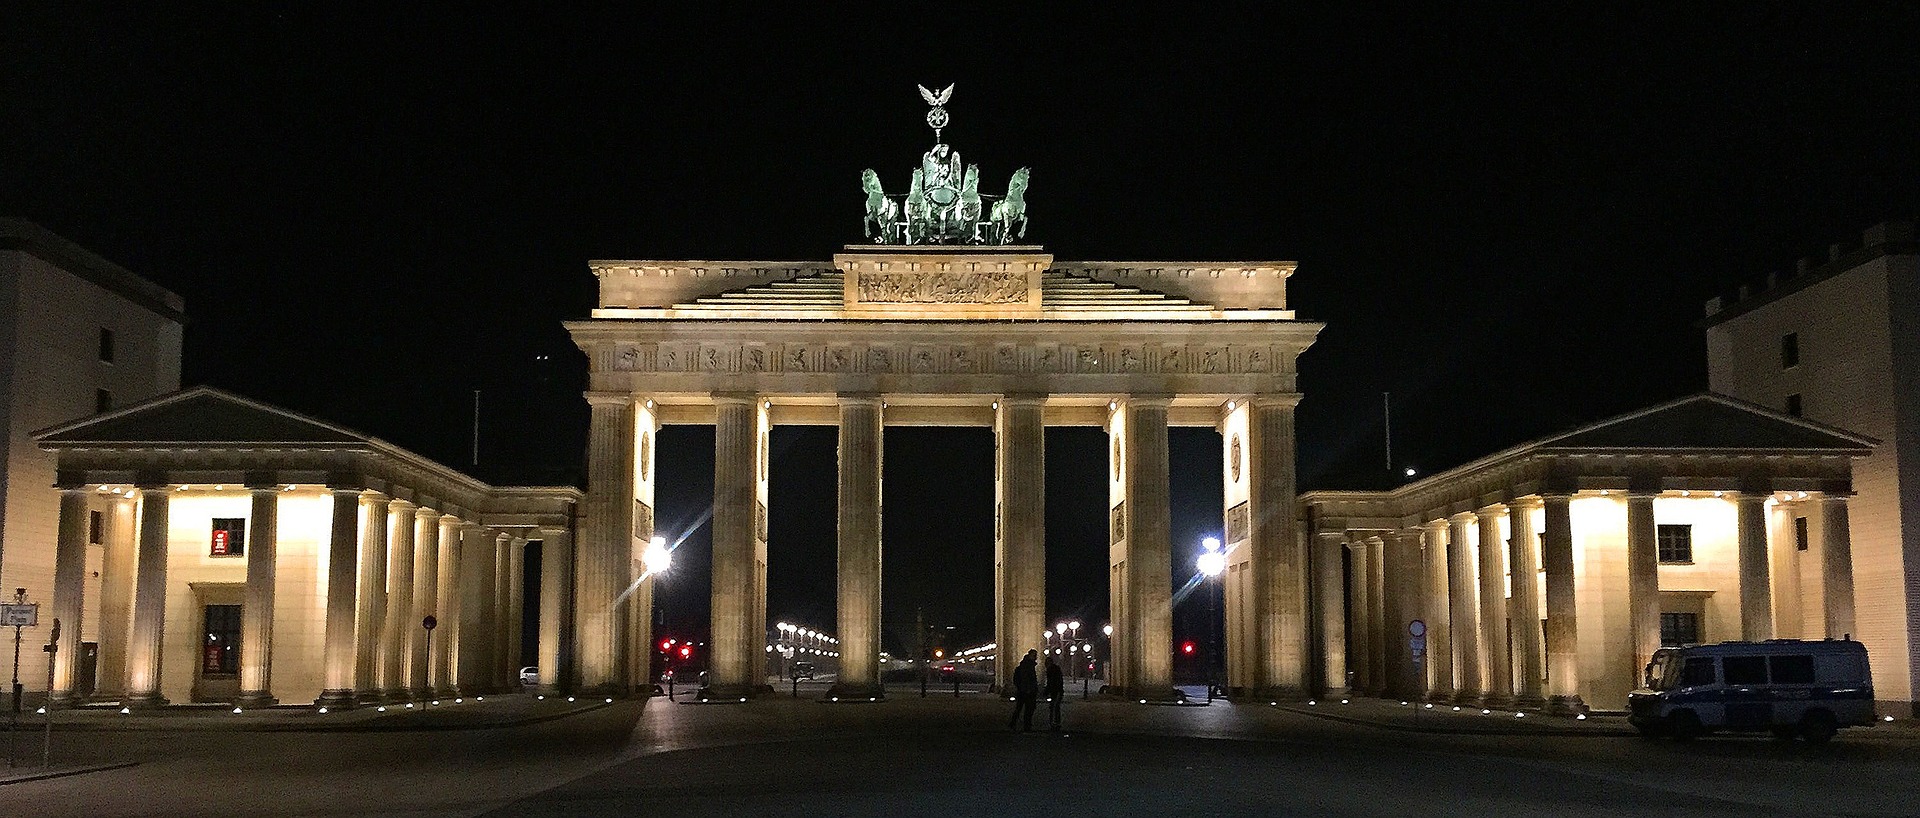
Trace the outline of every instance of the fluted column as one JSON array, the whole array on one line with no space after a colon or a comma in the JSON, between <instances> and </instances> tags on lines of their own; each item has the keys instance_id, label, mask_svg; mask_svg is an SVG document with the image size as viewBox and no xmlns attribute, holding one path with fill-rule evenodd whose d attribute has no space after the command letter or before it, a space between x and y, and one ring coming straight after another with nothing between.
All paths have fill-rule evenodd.
<instances>
[{"instance_id":1,"label":"fluted column","mask_svg":"<svg viewBox=\"0 0 1920 818\"><path fill-rule=\"evenodd\" d=\"M82 629L82 613L85 608L84 594L89 520L89 493L84 486L61 487L57 532L51 614L62 626L53 661L53 685L48 697L52 706L63 707L73 703L76 680L75 666ZM47 621L41 626L50 628L52 623Z\"/></svg>"},{"instance_id":2,"label":"fluted column","mask_svg":"<svg viewBox=\"0 0 1920 818\"><path fill-rule=\"evenodd\" d=\"M1125 493L1126 545L1128 565L1130 632L1127 639L1136 674L1127 695L1133 698L1172 699L1171 534L1170 483L1167 425L1169 398L1162 396L1132 396L1123 402L1119 410L1125 414L1122 466Z\"/></svg>"},{"instance_id":3,"label":"fluted column","mask_svg":"<svg viewBox=\"0 0 1920 818\"><path fill-rule=\"evenodd\" d=\"M1820 499L1822 514L1821 539L1825 637L1834 639L1849 638L1855 633L1856 619L1847 498L1841 495L1825 494Z\"/></svg>"},{"instance_id":4,"label":"fluted column","mask_svg":"<svg viewBox=\"0 0 1920 818\"><path fill-rule=\"evenodd\" d=\"M1570 496L1563 494L1543 494L1544 518L1542 545L1542 560L1546 574L1546 634L1548 711L1561 713L1582 713L1587 709L1579 694L1579 653Z\"/></svg>"},{"instance_id":5,"label":"fluted column","mask_svg":"<svg viewBox=\"0 0 1920 818\"><path fill-rule=\"evenodd\" d=\"M1331 694L1348 690L1346 606L1344 589L1346 536L1343 532L1321 532L1316 535L1313 554L1316 624L1321 662L1321 692Z\"/></svg>"},{"instance_id":6,"label":"fluted column","mask_svg":"<svg viewBox=\"0 0 1920 818\"><path fill-rule=\"evenodd\" d=\"M170 490L167 485L140 485L141 499L138 562L131 633L129 638L126 707L147 707L167 704L161 690L161 666L165 608Z\"/></svg>"},{"instance_id":7,"label":"fluted column","mask_svg":"<svg viewBox=\"0 0 1920 818\"><path fill-rule=\"evenodd\" d=\"M762 436L762 402L753 395L714 395L716 407L714 509L712 523L711 645L708 695L725 698L751 695L760 681L752 677L755 664L752 652L760 650L764 624L755 622L753 613L760 584L756 571L756 557L764 523L759 496L759 468L765 445Z\"/></svg>"},{"instance_id":8,"label":"fluted column","mask_svg":"<svg viewBox=\"0 0 1920 818\"><path fill-rule=\"evenodd\" d=\"M580 687L590 694L625 693L623 681L625 624L620 607L621 595L632 578L628 576L634 511L635 401L629 394L590 393L586 396L591 407L586 507L576 554L575 660Z\"/></svg>"},{"instance_id":9,"label":"fluted column","mask_svg":"<svg viewBox=\"0 0 1920 818\"><path fill-rule=\"evenodd\" d=\"M332 708L351 707L354 703L356 585L354 579L362 544L359 540L361 493L359 489L335 488L331 490L332 508L327 561L327 602L325 620L323 663L323 690L315 704Z\"/></svg>"},{"instance_id":10,"label":"fluted column","mask_svg":"<svg viewBox=\"0 0 1920 818\"><path fill-rule=\"evenodd\" d=\"M1484 673L1486 684L1483 704L1489 707L1507 707L1513 700L1512 665L1509 643L1509 617L1506 586L1507 564L1507 548L1500 534L1499 524L1504 508L1496 506L1481 509L1476 512L1478 523L1479 612L1482 650L1485 657Z\"/></svg>"},{"instance_id":11,"label":"fluted column","mask_svg":"<svg viewBox=\"0 0 1920 818\"><path fill-rule=\"evenodd\" d=\"M1450 612L1451 608L1448 554L1448 526L1444 520L1426 522L1422 529L1423 556L1425 571L1424 620L1427 630L1427 649L1425 655L1427 697L1435 701L1449 701L1454 693Z\"/></svg>"},{"instance_id":12,"label":"fluted column","mask_svg":"<svg viewBox=\"0 0 1920 818\"><path fill-rule=\"evenodd\" d=\"M101 621L98 633L99 642L98 685L93 698L98 701L118 700L125 695L127 676L127 647L136 564L135 521L136 504L132 499L110 496L103 561L101 588Z\"/></svg>"},{"instance_id":13,"label":"fluted column","mask_svg":"<svg viewBox=\"0 0 1920 818\"><path fill-rule=\"evenodd\" d=\"M1742 492L1737 498L1739 592L1742 640L1762 641L1773 637L1773 623L1766 512L1766 495Z\"/></svg>"},{"instance_id":14,"label":"fluted column","mask_svg":"<svg viewBox=\"0 0 1920 818\"><path fill-rule=\"evenodd\" d=\"M1464 703L1478 703L1486 692L1479 615L1477 574L1470 536L1474 515L1463 513L1449 517L1448 562L1448 578L1455 674L1455 700Z\"/></svg>"},{"instance_id":15,"label":"fluted column","mask_svg":"<svg viewBox=\"0 0 1920 818\"><path fill-rule=\"evenodd\" d=\"M380 680L386 617L388 541L390 499L383 495L369 493L363 498L360 513L355 671L355 687L360 701L375 702L383 696Z\"/></svg>"},{"instance_id":16,"label":"fluted column","mask_svg":"<svg viewBox=\"0 0 1920 818\"><path fill-rule=\"evenodd\" d=\"M1248 402L1249 538L1251 557L1255 662L1254 696L1301 696L1309 685L1307 654L1308 632L1307 556L1297 525L1294 411L1300 396L1296 394L1257 395Z\"/></svg>"},{"instance_id":17,"label":"fluted column","mask_svg":"<svg viewBox=\"0 0 1920 818\"><path fill-rule=\"evenodd\" d=\"M280 493L279 485L250 485L251 505L246 546L246 580L240 649L240 690L236 704L245 707L269 706L278 702L271 693L272 642L276 586L277 538L277 510Z\"/></svg>"},{"instance_id":18,"label":"fluted column","mask_svg":"<svg viewBox=\"0 0 1920 818\"><path fill-rule=\"evenodd\" d=\"M1423 692L1424 681L1416 675L1410 652L1408 625L1420 616L1419 610L1424 594L1423 586L1425 577L1419 532L1414 531L1398 531L1385 534L1383 636L1386 652L1386 692L1401 699L1414 699Z\"/></svg>"},{"instance_id":19,"label":"fluted column","mask_svg":"<svg viewBox=\"0 0 1920 818\"><path fill-rule=\"evenodd\" d=\"M1000 691L1010 690L1013 671L1027 650L1043 649L1042 639L1035 635L1045 629L1045 498L1044 397L1011 395L1001 398L996 416L996 452L997 584L995 684Z\"/></svg>"},{"instance_id":20,"label":"fluted column","mask_svg":"<svg viewBox=\"0 0 1920 818\"><path fill-rule=\"evenodd\" d=\"M570 569L574 561L570 533L563 529L542 530L540 605L540 623L538 669L541 692L551 694L561 691L563 683L561 672L564 634L569 632L564 621L569 605L571 582Z\"/></svg>"},{"instance_id":21,"label":"fluted column","mask_svg":"<svg viewBox=\"0 0 1920 818\"><path fill-rule=\"evenodd\" d=\"M524 663L522 639L524 625L525 585L525 556L528 540L522 537L514 537L511 543L506 571L509 575L507 630L509 634L507 657L507 690L519 690L518 672Z\"/></svg>"},{"instance_id":22,"label":"fluted column","mask_svg":"<svg viewBox=\"0 0 1920 818\"><path fill-rule=\"evenodd\" d=\"M837 542L838 635L841 640L838 682L829 690L832 696L870 697L883 695L878 660L881 639L882 517L882 491L883 431L881 399L875 394L839 395Z\"/></svg>"},{"instance_id":23,"label":"fluted column","mask_svg":"<svg viewBox=\"0 0 1920 818\"><path fill-rule=\"evenodd\" d=\"M409 501L392 500L390 509L387 577L389 591L383 624L380 686L384 699L401 702L410 698L408 666L411 655L410 638L418 623L413 620L413 593L415 521L417 506Z\"/></svg>"},{"instance_id":24,"label":"fluted column","mask_svg":"<svg viewBox=\"0 0 1920 818\"><path fill-rule=\"evenodd\" d=\"M424 624L425 617L437 614L437 605L440 511L420 506L415 514L412 604L407 624L409 631L409 658L406 684L414 698L430 698L434 693L430 672L431 648Z\"/></svg>"},{"instance_id":25,"label":"fluted column","mask_svg":"<svg viewBox=\"0 0 1920 818\"><path fill-rule=\"evenodd\" d=\"M1627 570L1629 654L1616 660L1627 663L1628 679L1640 679L1642 669L1660 646L1659 615L1660 611L1657 539L1657 529L1654 512L1655 494L1635 492L1629 494L1627 500Z\"/></svg>"},{"instance_id":26,"label":"fluted column","mask_svg":"<svg viewBox=\"0 0 1920 818\"><path fill-rule=\"evenodd\" d=\"M1349 540L1346 544L1346 572L1345 585L1348 595L1347 610L1351 618L1348 633L1349 642L1347 655L1351 681L1348 686L1357 692L1370 693L1375 687L1370 664L1372 633L1368 595L1370 590L1369 575L1369 555L1363 541Z\"/></svg>"},{"instance_id":27,"label":"fluted column","mask_svg":"<svg viewBox=\"0 0 1920 818\"><path fill-rule=\"evenodd\" d=\"M1537 581L1540 565L1531 514L1539 505L1539 500L1528 498L1509 504L1509 560L1512 580L1511 631L1519 680L1515 702L1517 706L1538 708L1545 705L1543 681L1545 660L1541 629L1541 598Z\"/></svg>"},{"instance_id":28,"label":"fluted column","mask_svg":"<svg viewBox=\"0 0 1920 818\"><path fill-rule=\"evenodd\" d=\"M1386 564L1388 545L1383 538L1371 538L1365 544L1369 557L1367 568L1369 641L1368 665L1373 692L1382 694L1389 688L1388 665L1389 652L1394 645L1392 632L1386 619Z\"/></svg>"},{"instance_id":29,"label":"fluted column","mask_svg":"<svg viewBox=\"0 0 1920 818\"><path fill-rule=\"evenodd\" d=\"M458 693L469 695L489 692L493 681L491 669L494 639L492 618L495 562L497 557L497 537L483 526L471 523L461 531L459 628L454 646Z\"/></svg>"},{"instance_id":30,"label":"fluted column","mask_svg":"<svg viewBox=\"0 0 1920 818\"><path fill-rule=\"evenodd\" d=\"M512 569L513 553L517 540L510 534L501 534L495 541L494 582L491 600L493 606L492 621L494 625L490 669L491 687L496 690L509 690L511 677L517 672L517 667L509 667L513 661L513 646L519 635L513 631L512 600L513 573Z\"/></svg>"},{"instance_id":31,"label":"fluted column","mask_svg":"<svg viewBox=\"0 0 1920 818\"><path fill-rule=\"evenodd\" d=\"M437 547L435 588L431 598L430 612L437 618L437 626L431 637L431 671L428 683L435 695L452 695L457 691L452 662L452 648L458 638L459 622L459 537L461 521L449 515L439 517L435 540Z\"/></svg>"}]
</instances>

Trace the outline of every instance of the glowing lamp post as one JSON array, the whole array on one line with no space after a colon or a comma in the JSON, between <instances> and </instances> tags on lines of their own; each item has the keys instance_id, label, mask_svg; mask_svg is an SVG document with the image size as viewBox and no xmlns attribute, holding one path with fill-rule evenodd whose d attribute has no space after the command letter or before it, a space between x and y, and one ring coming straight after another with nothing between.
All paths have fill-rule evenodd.
<instances>
[{"instance_id":1,"label":"glowing lamp post","mask_svg":"<svg viewBox=\"0 0 1920 818\"><path fill-rule=\"evenodd\" d=\"M1207 616L1211 642L1208 653L1205 657L1208 702L1212 702L1217 687L1216 664L1220 650L1215 596L1219 589L1217 579L1225 570L1227 563L1218 538L1208 537L1202 541L1203 550L1196 560L1196 568L1213 587L1207 590L1208 605Z\"/></svg>"}]
</instances>

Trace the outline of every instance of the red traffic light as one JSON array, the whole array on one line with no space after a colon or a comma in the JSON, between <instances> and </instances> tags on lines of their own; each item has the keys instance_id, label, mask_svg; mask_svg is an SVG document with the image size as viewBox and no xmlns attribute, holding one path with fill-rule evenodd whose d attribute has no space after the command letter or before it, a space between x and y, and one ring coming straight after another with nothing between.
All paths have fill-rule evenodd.
<instances>
[{"instance_id":1,"label":"red traffic light","mask_svg":"<svg viewBox=\"0 0 1920 818\"><path fill-rule=\"evenodd\" d=\"M1196 646L1194 642L1190 641L1184 641L1181 646L1182 653L1189 655L1194 654L1196 650Z\"/></svg>"},{"instance_id":2,"label":"red traffic light","mask_svg":"<svg viewBox=\"0 0 1920 818\"><path fill-rule=\"evenodd\" d=\"M661 640L660 645L660 649L663 653L669 651L676 640L671 638Z\"/></svg>"},{"instance_id":3,"label":"red traffic light","mask_svg":"<svg viewBox=\"0 0 1920 818\"><path fill-rule=\"evenodd\" d=\"M691 645L682 645L679 650L679 654L682 659L686 659L690 658L692 651Z\"/></svg>"}]
</instances>

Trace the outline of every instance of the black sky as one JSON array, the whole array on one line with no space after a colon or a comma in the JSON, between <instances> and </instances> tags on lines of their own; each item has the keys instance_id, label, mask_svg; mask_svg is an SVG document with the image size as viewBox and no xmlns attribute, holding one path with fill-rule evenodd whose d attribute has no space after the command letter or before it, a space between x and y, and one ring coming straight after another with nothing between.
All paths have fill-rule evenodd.
<instances>
[{"instance_id":1,"label":"black sky","mask_svg":"<svg viewBox=\"0 0 1920 818\"><path fill-rule=\"evenodd\" d=\"M1396 461L1430 472L1577 423L1705 388L1700 302L1885 220L1920 215L1920 14L1909 3L1513 5L1411 12L1223 10L1147 19L965 3L901 3L843 16L718 8L698 19L461 7L460 13L232 5L200 13L170 4L91 11L54 3L17 3L0 12L0 213L34 219L188 298L187 377L341 422L464 467L472 389L483 389L483 478L513 482L576 480L584 441L584 362L559 325L592 307L591 258L823 259L859 234L858 170L872 166L897 187L929 142L914 84L957 83L947 137L996 189L1016 166L1033 166L1032 235L1062 259L1298 259L1290 306L1329 327L1301 361L1300 474L1305 487L1385 486L1379 393L1393 392ZM888 432L887 620L911 622L913 608L981 637L990 621L990 452L976 431ZM827 430L780 430L773 513L772 613L831 625L832 437ZM1058 614L1104 615L1099 433L1060 429L1049 434L1050 601ZM684 530L702 519L711 492L711 432L688 428L663 435L661 525ZM1218 442L1207 432L1175 435L1178 551L1218 525ZM669 623L704 621L704 528L682 550L683 574L663 597Z\"/></svg>"}]
</instances>

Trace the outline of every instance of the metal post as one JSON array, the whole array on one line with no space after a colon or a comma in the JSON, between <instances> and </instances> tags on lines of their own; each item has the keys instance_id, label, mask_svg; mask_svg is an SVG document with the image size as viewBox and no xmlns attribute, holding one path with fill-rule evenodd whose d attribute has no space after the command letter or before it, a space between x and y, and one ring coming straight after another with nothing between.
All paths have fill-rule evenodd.
<instances>
[{"instance_id":1,"label":"metal post","mask_svg":"<svg viewBox=\"0 0 1920 818\"><path fill-rule=\"evenodd\" d=\"M53 621L50 638L44 650L48 653L47 692L48 702L43 705L45 720L42 767L50 766L51 725L53 716L53 709L50 701L54 683L54 668L61 628L61 621L56 617Z\"/></svg>"},{"instance_id":2,"label":"metal post","mask_svg":"<svg viewBox=\"0 0 1920 818\"><path fill-rule=\"evenodd\" d=\"M1219 584L1216 577L1208 580L1207 599L1207 613L1210 642L1206 659L1206 672L1207 700L1210 705L1214 701L1216 684L1216 660L1220 647L1216 611L1216 592Z\"/></svg>"},{"instance_id":3,"label":"metal post","mask_svg":"<svg viewBox=\"0 0 1920 818\"><path fill-rule=\"evenodd\" d=\"M23 690L19 677L20 649L22 638L22 625L14 624L15 630L11 687L10 721L8 732L8 768L15 767L15 735L17 731ZM14 597L14 604L25 604L25 588L18 588Z\"/></svg>"}]
</instances>

